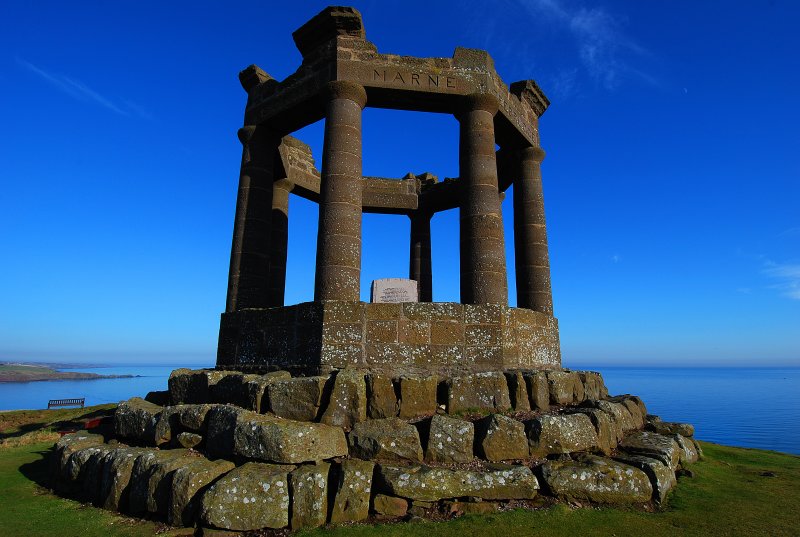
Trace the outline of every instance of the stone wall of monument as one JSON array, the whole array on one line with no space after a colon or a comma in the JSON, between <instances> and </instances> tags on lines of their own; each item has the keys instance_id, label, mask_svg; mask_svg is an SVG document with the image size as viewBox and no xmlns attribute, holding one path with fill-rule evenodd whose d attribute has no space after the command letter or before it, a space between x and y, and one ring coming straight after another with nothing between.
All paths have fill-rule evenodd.
<instances>
[{"instance_id":1,"label":"stone wall of monument","mask_svg":"<svg viewBox=\"0 0 800 537\"><path fill-rule=\"evenodd\" d=\"M508 367L525 368L559 368L561 363L557 320L551 316L526 309L487 304L427 303L379 304L358 302L301 303L281 308L243 310L222 314L217 368L247 371L262 371L284 369L313 374L352 366L395 371L441 373L490 371Z\"/></svg>"}]
</instances>

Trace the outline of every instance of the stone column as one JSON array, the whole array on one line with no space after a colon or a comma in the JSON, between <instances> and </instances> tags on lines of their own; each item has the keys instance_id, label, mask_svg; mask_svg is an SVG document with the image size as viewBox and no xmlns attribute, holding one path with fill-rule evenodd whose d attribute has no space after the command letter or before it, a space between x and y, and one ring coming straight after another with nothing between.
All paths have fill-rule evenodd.
<instances>
[{"instance_id":1,"label":"stone column","mask_svg":"<svg viewBox=\"0 0 800 537\"><path fill-rule=\"evenodd\" d=\"M243 154L240 172L226 306L227 312L248 308L261 308L269 306L268 273L270 250L270 230L274 172L274 160L280 138L263 127L247 126L239 130L238 135L243 145Z\"/></svg>"},{"instance_id":2,"label":"stone column","mask_svg":"<svg viewBox=\"0 0 800 537\"><path fill-rule=\"evenodd\" d=\"M270 242L269 273L269 305L278 307L284 305L286 268L288 241L288 229L289 195L294 185L286 178L273 183Z\"/></svg>"},{"instance_id":3,"label":"stone column","mask_svg":"<svg viewBox=\"0 0 800 537\"><path fill-rule=\"evenodd\" d=\"M362 170L361 115L366 102L366 92L362 86L349 82L338 81L328 84L326 115L320 189L319 218L315 286L315 301L328 300L360 301L361 242L362 197L363 183Z\"/></svg>"},{"instance_id":4,"label":"stone column","mask_svg":"<svg viewBox=\"0 0 800 537\"><path fill-rule=\"evenodd\" d=\"M418 282L419 302L432 302L432 275L430 222L432 214L423 212L415 212L410 215L411 225L410 260L409 278Z\"/></svg>"},{"instance_id":5,"label":"stone column","mask_svg":"<svg viewBox=\"0 0 800 537\"><path fill-rule=\"evenodd\" d=\"M553 309L548 252L540 164L545 156L544 151L537 147L528 147L519 151L517 171L514 182L514 216L515 258L517 289L517 306L533 310L553 316Z\"/></svg>"},{"instance_id":6,"label":"stone column","mask_svg":"<svg viewBox=\"0 0 800 537\"><path fill-rule=\"evenodd\" d=\"M460 203L461 303L480 304L490 303L508 305L503 223L498 185L493 118L498 109L498 103L495 97L487 94L469 96L467 103L467 109L459 115L460 129L459 159L460 175Z\"/></svg>"}]
</instances>

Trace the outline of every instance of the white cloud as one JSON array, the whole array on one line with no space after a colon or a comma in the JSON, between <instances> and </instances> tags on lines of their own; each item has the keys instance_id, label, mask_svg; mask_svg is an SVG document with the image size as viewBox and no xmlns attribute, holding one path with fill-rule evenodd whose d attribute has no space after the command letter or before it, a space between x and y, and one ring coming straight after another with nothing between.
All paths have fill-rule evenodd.
<instances>
[{"instance_id":1,"label":"white cloud","mask_svg":"<svg viewBox=\"0 0 800 537\"><path fill-rule=\"evenodd\" d=\"M623 20L600 7L587 8L567 6L560 0L518 0L534 19L558 24L570 32L575 41L582 64L592 78L607 89L615 89L620 83L622 77L633 75L651 84L657 83L653 77L629 65L625 58L628 54L647 55L646 50L624 34L622 30Z\"/></svg>"},{"instance_id":2,"label":"white cloud","mask_svg":"<svg viewBox=\"0 0 800 537\"><path fill-rule=\"evenodd\" d=\"M777 281L772 287L779 290L783 296L796 300L800 300L800 264L777 263L767 260L763 269L763 273Z\"/></svg>"},{"instance_id":3,"label":"white cloud","mask_svg":"<svg viewBox=\"0 0 800 537\"><path fill-rule=\"evenodd\" d=\"M64 75L56 74L47 71L23 59L16 58L17 63L31 72L37 75L65 93L78 100L85 102L90 102L101 106L120 115L128 116L132 113L145 119L153 119L152 115L142 107L130 101L124 100L122 105L116 104L110 99L93 90L81 82Z\"/></svg>"}]
</instances>

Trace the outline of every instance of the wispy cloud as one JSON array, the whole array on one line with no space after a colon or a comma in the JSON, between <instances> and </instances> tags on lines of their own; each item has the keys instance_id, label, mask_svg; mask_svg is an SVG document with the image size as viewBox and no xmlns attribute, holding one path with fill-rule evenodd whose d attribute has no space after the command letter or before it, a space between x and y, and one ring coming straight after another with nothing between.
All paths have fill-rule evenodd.
<instances>
[{"instance_id":1,"label":"wispy cloud","mask_svg":"<svg viewBox=\"0 0 800 537\"><path fill-rule=\"evenodd\" d=\"M576 43L581 63L592 79L607 89L612 90L618 87L624 77L633 76L651 84L657 84L655 78L629 64L625 57L632 55L642 56L649 54L645 49L625 34L622 28L625 19L616 16L601 7L588 8L568 6L561 0L518 0L532 17L552 24L556 24L570 32Z\"/></svg>"},{"instance_id":2,"label":"wispy cloud","mask_svg":"<svg viewBox=\"0 0 800 537\"><path fill-rule=\"evenodd\" d=\"M763 269L763 273L776 281L772 287L779 290L783 296L796 300L800 300L800 264L781 263L777 263L767 260Z\"/></svg>"},{"instance_id":3,"label":"wispy cloud","mask_svg":"<svg viewBox=\"0 0 800 537\"><path fill-rule=\"evenodd\" d=\"M132 114L145 119L152 120L153 116L141 106L127 100L122 100L121 104L117 104L110 99L93 90L83 83L68 76L49 72L21 58L15 58L18 64L46 81L63 92L79 101L93 103L122 116L131 116Z\"/></svg>"}]
</instances>

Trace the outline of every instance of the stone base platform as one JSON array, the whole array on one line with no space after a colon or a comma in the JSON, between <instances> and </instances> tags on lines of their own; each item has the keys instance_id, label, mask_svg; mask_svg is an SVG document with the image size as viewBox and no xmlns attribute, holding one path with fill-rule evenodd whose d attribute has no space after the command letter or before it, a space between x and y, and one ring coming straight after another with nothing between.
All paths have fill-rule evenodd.
<instances>
[{"instance_id":1,"label":"stone base platform","mask_svg":"<svg viewBox=\"0 0 800 537\"><path fill-rule=\"evenodd\" d=\"M293 377L285 370L262 375L223 371L180 369L171 374L168 390L122 402L116 410L113 429L104 435L79 433L64 436L55 446L52 462L55 489L65 495L133 515L161 518L171 525L238 531L272 528L299 528L351 522L449 516L564 501L594 504L659 504L676 484L676 471L700 456L692 425L667 422L649 414L638 396L609 396L599 373L556 370L514 370L465 374L456 377L396 376L347 368L325 376Z\"/></svg>"},{"instance_id":2,"label":"stone base platform","mask_svg":"<svg viewBox=\"0 0 800 537\"><path fill-rule=\"evenodd\" d=\"M487 304L471 305L456 303L400 303L396 304L331 301L305 303L277 308L241 310L222 314L217 360L218 368L255 372L281 369L304 374L318 374L348 367L413 371L450 375L457 371L490 371L500 369L560 368L561 361L557 320L552 316L526 309Z\"/></svg>"}]
</instances>

